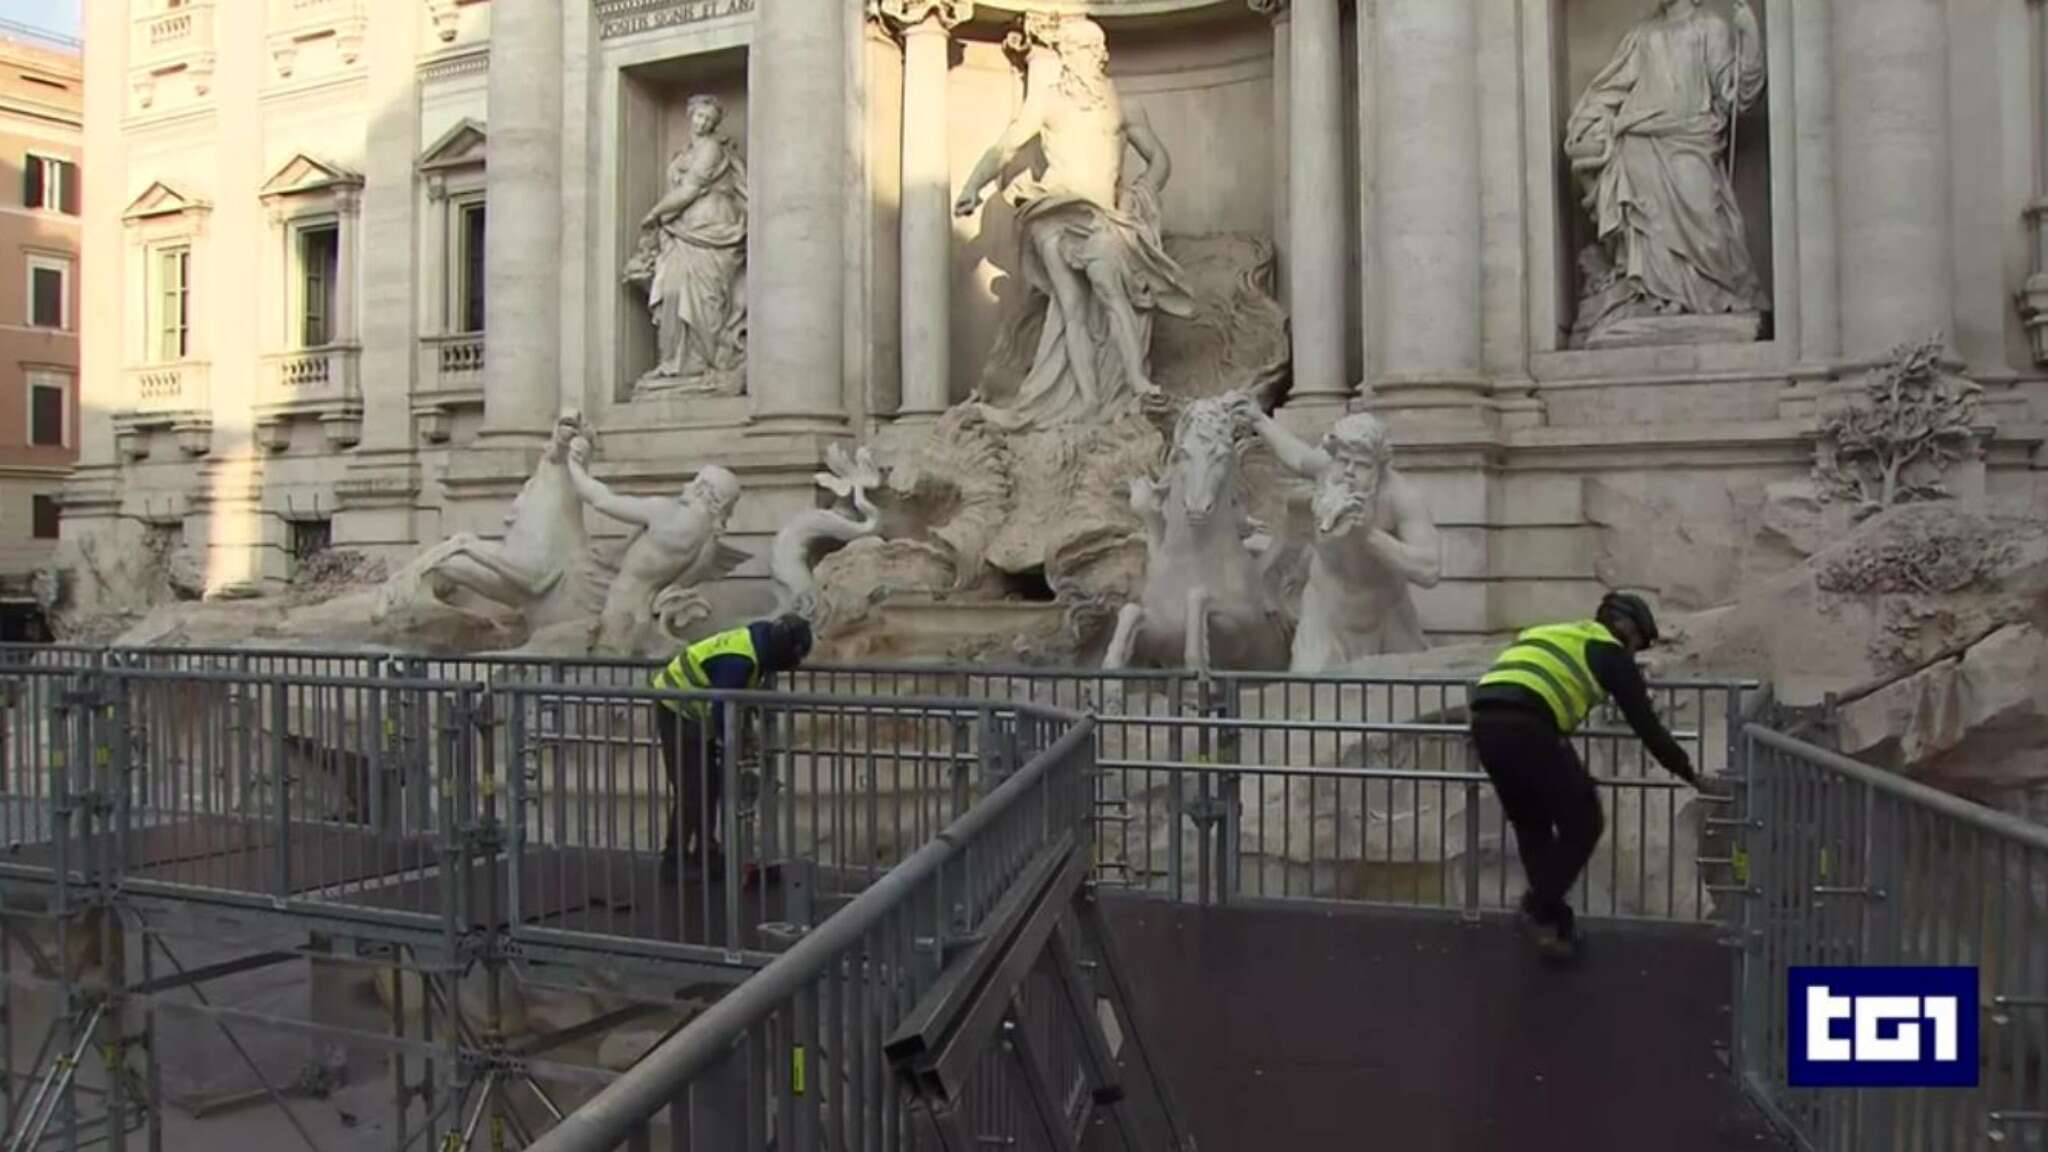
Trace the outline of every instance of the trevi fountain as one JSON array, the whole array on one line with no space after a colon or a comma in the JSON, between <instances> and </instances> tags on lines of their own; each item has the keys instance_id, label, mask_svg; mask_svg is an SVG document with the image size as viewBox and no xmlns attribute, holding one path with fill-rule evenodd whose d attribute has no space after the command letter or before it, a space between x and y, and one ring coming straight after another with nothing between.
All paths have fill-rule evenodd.
<instances>
[{"instance_id":1,"label":"trevi fountain","mask_svg":"<svg viewBox=\"0 0 2048 1152\"><path fill-rule=\"evenodd\" d=\"M1026 666L1330 678L1475 673L1519 626L1588 614L1604 588L1643 593L1668 623L1655 675L1758 680L1785 707L1823 706L1840 749L2013 811L2048 817L2048 18L2039 0L825 0L530 0L529 4L430 4L420 29L378 51L488 55L488 78L424 65L402 82L406 148L361 128L335 161L369 204L345 254L414 279L413 225L442 203L416 186L465 174L488 204L482 368L472 388L444 389L409 297L364 289L354 394L250 416L247 391L221 386L239 346L215 332L212 398L163 413L87 363L83 464L66 497L63 548L41 591L67 637L96 642L657 658L710 631L778 609L811 617L824 663ZM130 153L120 203L155 181L201 187L223 233L231 190ZM1081 704L1114 713L1166 689L1137 680ZM462 127L489 141L488 162L448 160ZM294 528L313 518L332 539L295 555Z\"/></svg>"}]
</instances>

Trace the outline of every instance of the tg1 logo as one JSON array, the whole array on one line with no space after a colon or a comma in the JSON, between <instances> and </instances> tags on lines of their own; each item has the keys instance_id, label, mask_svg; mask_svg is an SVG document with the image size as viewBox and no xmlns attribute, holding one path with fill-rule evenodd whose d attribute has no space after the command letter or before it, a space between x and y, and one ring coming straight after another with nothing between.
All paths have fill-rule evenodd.
<instances>
[{"instance_id":1,"label":"tg1 logo","mask_svg":"<svg viewBox=\"0 0 2048 1152\"><path fill-rule=\"evenodd\" d=\"M1788 1083L1794 1087L1975 1087L1979 1080L1979 987L1976 967L1792 967L1788 974Z\"/></svg>"}]
</instances>

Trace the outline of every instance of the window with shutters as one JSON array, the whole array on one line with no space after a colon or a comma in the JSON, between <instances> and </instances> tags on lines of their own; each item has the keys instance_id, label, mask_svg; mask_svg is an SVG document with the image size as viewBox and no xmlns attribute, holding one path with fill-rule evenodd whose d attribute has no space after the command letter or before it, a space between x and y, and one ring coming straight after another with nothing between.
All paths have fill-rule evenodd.
<instances>
[{"instance_id":1,"label":"window with shutters","mask_svg":"<svg viewBox=\"0 0 2048 1152\"><path fill-rule=\"evenodd\" d=\"M61 514L60 505L55 497L36 493L32 498L33 502L32 529L33 538L39 540L54 540L60 537Z\"/></svg>"},{"instance_id":2,"label":"window with shutters","mask_svg":"<svg viewBox=\"0 0 2048 1152\"><path fill-rule=\"evenodd\" d=\"M28 373L29 425L29 445L39 447L63 447L67 445L69 380L59 373L32 370Z\"/></svg>"},{"instance_id":3,"label":"window with shutters","mask_svg":"<svg viewBox=\"0 0 2048 1152\"><path fill-rule=\"evenodd\" d=\"M456 312L454 330L465 335L484 331L485 279L484 275L486 211L483 199L478 197L458 205Z\"/></svg>"},{"instance_id":4,"label":"window with shutters","mask_svg":"<svg viewBox=\"0 0 2048 1152\"><path fill-rule=\"evenodd\" d=\"M332 222L298 228L295 252L298 269L296 334L301 348L318 348L333 342L340 252L338 227Z\"/></svg>"},{"instance_id":5,"label":"window with shutters","mask_svg":"<svg viewBox=\"0 0 2048 1152\"><path fill-rule=\"evenodd\" d=\"M64 258L31 254L26 261L28 273L28 324L33 327L55 329L70 328L68 315L70 262Z\"/></svg>"},{"instance_id":6,"label":"window with shutters","mask_svg":"<svg viewBox=\"0 0 2048 1152\"><path fill-rule=\"evenodd\" d=\"M24 176L23 203L25 207L74 215L79 213L78 195L79 191L78 167L70 161L30 153L25 156L23 168Z\"/></svg>"},{"instance_id":7,"label":"window with shutters","mask_svg":"<svg viewBox=\"0 0 2048 1152\"><path fill-rule=\"evenodd\" d=\"M189 245L177 244L152 249L150 324L153 359L159 363L172 363L188 358L189 345L191 251Z\"/></svg>"}]
</instances>

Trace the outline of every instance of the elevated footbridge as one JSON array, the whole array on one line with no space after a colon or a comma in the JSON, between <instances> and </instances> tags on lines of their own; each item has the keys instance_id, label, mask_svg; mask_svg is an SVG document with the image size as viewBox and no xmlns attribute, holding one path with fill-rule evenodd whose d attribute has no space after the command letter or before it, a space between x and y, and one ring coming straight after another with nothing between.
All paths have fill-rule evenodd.
<instances>
[{"instance_id":1,"label":"elevated footbridge","mask_svg":"<svg viewBox=\"0 0 2048 1152\"><path fill-rule=\"evenodd\" d=\"M166 1144L160 1029L193 1018L232 1036L303 1035L374 1054L390 1107L360 1147L1058 1149L1941 1149L2048 1148L2048 834L1756 726L1756 695L1744 684L1660 684L1659 709L1716 783L1702 796L1661 775L1612 716L1579 738L1609 813L1609 834L1575 895L1590 941L1578 967L1547 968L1515 936L1513 844L1463 738L1465 684L1453 678L1362 680L913 666L809 668L771 693L734 694L703 770L724 775L723 875L699 852L660 864L666 810L680 789L661 767L648 665L619 662L414 657L376 653L31 648L0 652L0 920L8 931L6 1140ZM1786 1087L1784 970L1806 963L1973 963L1984 974L1984 1060L1978 1089L1858 1094ZM329 984L376 981L388 1013L371 1020L261 1010L203 990L296 965ZM332 1146L276 1071L251 1062L252 1078L309 1147ZM660 1027L638 1059L597 1059L597 1043L647 1020ZM581 1018L535 1021L540 988L587 992ZM42 1044L17 1047L11 1032L36 997L53 1006Z\"/></svg>"}]
</instances>

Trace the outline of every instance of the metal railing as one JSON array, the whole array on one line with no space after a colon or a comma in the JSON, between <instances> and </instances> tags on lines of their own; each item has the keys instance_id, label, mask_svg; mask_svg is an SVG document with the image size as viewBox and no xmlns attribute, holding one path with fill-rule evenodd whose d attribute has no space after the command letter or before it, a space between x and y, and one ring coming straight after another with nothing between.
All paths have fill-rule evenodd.
<instances>
[{"instance_id":1,"label":"metal railing","mask_svg":"<svg viewBox=\"0 0 2048 1152\"><path fill-rule=\"evenodd\" d=\"M833 727L816 756L798 748L779 787L809 786L777 815L806 825L761 831L829 866L852 862L874 876L933 830L952 793L944 778L974 757L975 705L1097 713L1098 807L1095 878L1105 886L1182 901L1314 900L1475 913L1510 909L1521 884L1511 834L1466 734L1469 680L1448 676L1384 678L948 666L820 665L779 678L789 697L870 701L802 720L803 728ZM482 683L519 689L522 804L547 804L534 827L558 827L568 798L614 787L629 824L580 832L576 845L597 845L601 831L623 848L649 847L668 794L664 774L647 770L657 757L656 720L641 693L657 663L649 660L205 649L110 649L96 658L112 666ZM1595 917L1691 922L1720 918L1730 829L1718 797L1696 795L1655 765L1611 708L1575 735L1577 749L1599 784L1609 827L1572 900ZM1652 684L1653 703L1695 763L1711 776L1740 777L1740 723L1754 695L1751 683L1698 681ZM911 701L950 702L922 720L861 714L891 701L899 712ZM758 749L733 784L760 791ZM91 658L80 649L59 662Z\"/></svg>"},{"instance_id":2,"label":"metal railing","mask_svg":"<svg viewBox=\"0 0 2048 1152\"><path fill-rule=\"evenodd\" d=\"M959 816L1012 765L1046 745L1075 718L1043 708L945 700L771 693L704 693L695 698L720 705L711 724L676 725L672 695L647 689L523 683L494 688L515 770L509 775L510 920L518 937L567 947L654 948L666 955L719 962L763 947L754 926L765 923L804 924L876 881ZM700 809L706 797L723 797L718 822L689 846L671 813ZM746 887L701 882L721 863L753 882Z\"/></svg>"},{"instance_id":3,"label":"metal railing","mask_svg":"<svg viewBox=\"0 0 2048 1152\"><path fill-rule=\"evenodd\" d=\"M1746 824L1739 876L1746 897L1740 920L1743 947L1737 987L1736 1062L1748 1089L1806 1148L1818 1152L1927 1152L2048 1147L2048 828L1995 811L1763 728L1749 727L1744 736L1748 749ZM1979 1088L1869 1091L1788 1087L1787 968L1806 965L1967 965L1979 968L1982 1012Z\"/></svg>"},{"instance_id":4,"label":"metal railing","mask_svg":"<svg viewBox=\"0 0 2048 1152\"><path fill-rule=\"evenodd\" d=\"M911 1110L882 1047L948 970L947 952L969 937L1031 865L1085 841L1089 824L1090 725L1081 720L912 854L744 984L674 1035L533 1145L536 1152L599 1152L617 1147L652 1148L652 1124L666 1115L674 1147L760 1150L772 1147L913 1147ZM1016 1108L988 1107L979 1136L998 1145L1017 1142Z\"/></svg>"}]
</instances>

